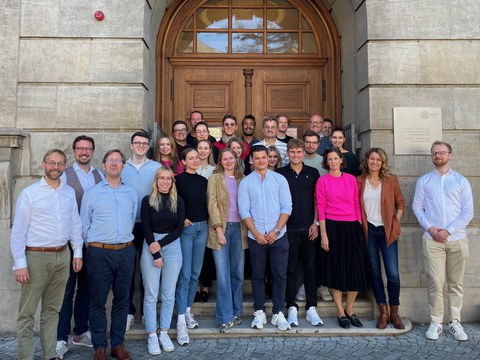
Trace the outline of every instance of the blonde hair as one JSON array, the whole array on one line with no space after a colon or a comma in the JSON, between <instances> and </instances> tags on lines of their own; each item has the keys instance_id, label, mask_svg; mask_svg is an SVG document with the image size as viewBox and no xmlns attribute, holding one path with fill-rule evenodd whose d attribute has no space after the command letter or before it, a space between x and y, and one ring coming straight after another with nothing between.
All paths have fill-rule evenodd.
<instances>
[{"instance_id":1,"label":"blonde hair","mask_svg":"<svg viewBox=\"0 0 480 360\"><path fill-rule=\"evenodd\" d=\"M222 161L223 157L226 152L230 152L234 157L235 161L234 175L235 179L242 179L244 176L241 171L239 167L238 158L237 154L231 148L227 147L220 151L218 158L218 163L213 173L224 173L225 171L224 166L223 168Z\"/></svg>"},{"instance_id":2,"label":"blonde hair","mask_svg":"<svg viewBox=\"0 0 480 360\"><path fill-rule=\"evenodd\" d=\"M161 194L158 189L157 180L163 173L168 172L172 179L172 184L169 191L169 197L167 201L167 205L169 202L169 208L172 213L177 213L177 192L174 175L172 169L167 167L163 166L156 171L154 179L152 186L152 191L149 197L149 205L153 208L158 212L162 207Z\"/></svg>"},{"instance_id":3,"label":"blonde hair","mask_svg":"<svg viewBox=\"0 0 480 360\"><path fill-rule=\"evenodd\" d=\"M376 147L371 147L365 154L364 158L360 167L362 170L362 175L366 176L369 175L368 160L371 154L374 153L378 154L382 163L379 173L379 177L381 180L386 179L390 177L388 161L386 153L382 148Z\"/></svg>"}]
</instances>

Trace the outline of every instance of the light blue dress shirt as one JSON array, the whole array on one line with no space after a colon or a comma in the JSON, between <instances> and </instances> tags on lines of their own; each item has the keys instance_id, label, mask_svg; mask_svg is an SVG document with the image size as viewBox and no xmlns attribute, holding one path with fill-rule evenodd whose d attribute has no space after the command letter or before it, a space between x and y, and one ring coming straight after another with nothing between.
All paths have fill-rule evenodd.
<instances>
[{"instance_id":1,"label":"light blue dress shirt","mask_svg":"<svg viewBox=\"0 0 480 360\"><path fill-rule=\"evenodd\" d=\"M265 234L274 229L281 213L290 215L292 211L292 200L288 183L285 177L268 169L263 181L258 173L254 171L242 180L239 185L238 194L238 204L240 215L242 220L249 217L253 219L256 229ZM282 237L286 231L286 225L281 230L279 237ZM255 239L253 235L249 230L248 235L251 239Z\"/></svg>"},{"instance_id":2,"label":"light blue dress shirt","mask_svg":"<svg viewBox=\"0 0 480 360\"><path fill-rule=\"evenodd\" d=\"M99 242L107 244L120 244L133 240L133 236L132 232L135 220L137 209L137 195L134 189L126 184L122 181L117 188L112 187L105 179L95 186L86 191L83 197L80 215L82 222L83 237L86 243L95 242Z\"/></svg>"},{"instance_id":3,"label":"light blue dress shirt","mask_svg":"<svg viewBox=\"0 0 480 360\"><path fill-rule=\"evenodd\" d=\"M432 239L427 230L432 226L447 230L451 234L447 239L449 242L466 238L466 227L473 217L474 212L472 191L470 184L466 178L449 168L449 171L442 176L435 170L424 175L417 180L414 198L412 205L413 210L420 224L425 230L424 236Z\"/></svg>"},{"instance_id":4,"label":"light blue dress shirt","mask_svg":"<svg viewBox=\"0 0 480 360\"><path fill-rule=\"evenodd\" d=\"M162 165L155 161L146 159L144 163L139 167L133 164L132 160L131 158L127 160L121 175L124 183L132 187L135 191L137 195L137 203L140 204L143 198L151 193L152 189L152 185L156 172ZM140 222L140 206L138 206L136 214L136 221Z\"/></svg>"}]
</instances>

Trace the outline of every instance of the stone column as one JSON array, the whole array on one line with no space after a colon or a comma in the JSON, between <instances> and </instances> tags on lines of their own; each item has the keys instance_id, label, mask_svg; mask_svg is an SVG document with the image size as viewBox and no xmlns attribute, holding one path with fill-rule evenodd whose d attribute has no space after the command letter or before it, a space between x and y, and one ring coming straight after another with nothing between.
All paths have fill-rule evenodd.
<instances>
[{"instance_id":1,"label":"stone column","mask_svg":"<svg viewBox=\"0 0 480 360\"><path fill-rule=\"evenodd\" d=\"M2 241L0 241L0 297L2 300L0 303L0 314L2 314L2 320L0 323L0 333L10 332L14 332L16 328L16 319L18 311L19 292L20 286L14 281L14 274L12 270L13 262L9 245L11 224L13 219L14 180L15 177L21 175L28 175L29 171L27 166L23 167L22 164L28 164L29 160L28 151L22 153L23 144L25 139L28 139L28 133L22 129L12 128L0 128L0 234Z\"/></svg>"}]
</instances>

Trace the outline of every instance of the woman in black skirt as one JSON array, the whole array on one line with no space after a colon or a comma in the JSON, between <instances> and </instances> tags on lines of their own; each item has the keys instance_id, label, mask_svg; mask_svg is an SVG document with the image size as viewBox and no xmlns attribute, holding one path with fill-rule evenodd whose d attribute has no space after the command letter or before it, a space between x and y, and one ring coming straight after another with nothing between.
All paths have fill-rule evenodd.
<instances>
[{"instance_id":1,"label":"woman in black skirt","mask_svg":"<svg viewBox=\"0 0 480 360\"><path fill-rule=\"evenodd\" d=\"M364 327L354 313L353 308L358 292L367 290L367 282L366 267L368 263L366 244L361 223L362 218L361 214L358 191L355 177L340 170L343 162L342 154L337 148L325 152L323 159L323 167L330 172L319 179L316 186L316 196L321 235L321 246L328 253L326 258L327 264L326 285L331 291L337 310L339 325L343 328L349 328L351 324L357 327ZM342 304L342 297L343 292L347 292L346 308Z\"/></svg>"}]
</instances>

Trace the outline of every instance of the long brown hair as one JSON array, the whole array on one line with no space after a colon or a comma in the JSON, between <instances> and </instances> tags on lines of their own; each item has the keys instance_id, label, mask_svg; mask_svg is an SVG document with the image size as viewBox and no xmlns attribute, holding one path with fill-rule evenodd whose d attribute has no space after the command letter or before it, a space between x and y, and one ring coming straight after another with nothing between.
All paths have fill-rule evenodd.
<instances>
[{"instance_id":1,"label":"long brown hair","mask_svg":"<svg viewBox=\"0 0 480 360\"><path fill-rule=\"evenodd\" d=\"M166 139L169 141L171 149L170 160L170 167L176 175L177 174L179 173L179 161L177 151L176 143L172 136L167 134L161 134L159 138L156 143L154 150L154 159L158 162L165 166L167 165L162 161L162 156L160 153L159 148L160 142L162 139Z\"/></svg>"},{"instance_id":2,"label":"long brown hair","mask_svg":"<svg viewBox=\"0 0 480 360\"><path fill-rule=\"evenodd\" d=\"M365 176L369 175L368 160L371 154L374 153L378 154L382 162L382 164L379 172L379 176L380 180L387 179L390 177L388 161L386 153L382 148L376 147L372 147L366 152L363 160L360 167L362 171L362 175Z\"/></svg>"},{"instance_id":3,"label":"long brown hair","mask_svg":"<svg viewBox=\"0 0 480 360\"><path fill-rule=\"evenodd\" d=\"M222 164L222 160L225 153L229 152L233 155L235 159L235 163L234 174L235 179L242 179L244 176L241 171L239 167L237 154L230 148L226 147L220 151L218 158L218 163L213 173L225 173L225 170Z\"/></svg>"}]
</instances>

